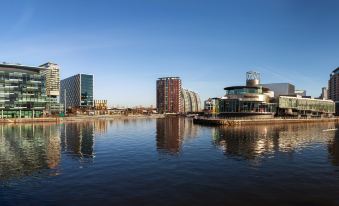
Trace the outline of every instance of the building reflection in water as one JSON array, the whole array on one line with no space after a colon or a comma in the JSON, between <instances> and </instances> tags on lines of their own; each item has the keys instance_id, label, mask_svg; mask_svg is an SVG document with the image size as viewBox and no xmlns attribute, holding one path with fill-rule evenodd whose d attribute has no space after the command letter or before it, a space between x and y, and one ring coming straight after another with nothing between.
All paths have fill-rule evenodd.
<instances>
[{"instance_id":1,"label":"building reflection in water","mask_svg":"<svg viewBox=\"0 0 339 206\"><path fill-rule=\"evenodd\" d=\"M33 174L41 171L45 169L53 169L48 171L48 175L58 175L59 173L58 169L61 159L61 152L63 151L68 155L79 158L87 157L91 159L94 155L94 136L105 134L107 131L107 121L103 120L95 121L76 123L55 124L51 123L35 124L6 124L0 125L0 181L11 178L20 177Z\"/></svg>"},{"instance_id":2,"label":"building reflection in water","mask_svg":"<svg viewBox=\"0 0 339 206\"><path fill-rule=\"evenodd\" d=\"M338 166L339 166L339 131L338 129L335 133L335 137L334 138L329 140L328 149L330 156L331 162L332 160L333 165ZM337 128L339 127L338 125Z\"/></svg>"},{"instance_id":3,"label":"building reflection in water","mask_svg":"<svg viewBox=\"0 0 339 206\"><path fill-rule=\"evenodd\" d=\"M214 144L223 151L225 155L236 158L243 158L251 160L257 160L264 156L273 156L277 152L282 152L292 154L313 144L324 142L328 144L329 152L334 163L338 165L339 155L339 150L338 141L339 135L338 131L322 131L330 128L339 127L333 123L328 124L312 124L278 125L264 126L260 125L256 126L226 127L217 127L212 129L212 135Z\"/></svg>"},{"instance_id":4,"label":"building reflection in water","mask_svg":"<svg viewBox=\"0 0 339 206\"><path fill-rule=\"evenodd\" d=\"M63 151L64 151L73 156L84 157L89 157L89 158L93 157L94 151L93 153L94 137L94 122L90 121L86 122L76 123L66 123L62 125L61 130L61 143Z\"/></svg>"},{"instance_id":5,"label":"building reflection in water","mask_svg":"<svg viewBox=\"0 0 339 206\"><path fill-rule=\"evenodd\" d=\"M169 117L167 118L161 118L156 120L156 145L159 152L163 152L171 154L176 154L180 153L183 141L197 137L199 127L193 125L191 120L186 118Z\"/></svg>"},{"instance_id":6,"label":"building reflection in water","mask_svg":"<svg viewBox=\"0 0 339 206\"><path fill-rule=\"evenodd\" d=\"M57 168L60 162L61 155L60 144L60 132L58 128L60 126L53 124L21 124L17 125L11 124L6 124L4 125L0 125L0 180L28 175L43 169L56 169L50 171L49 175L55 175L58 173Z\"/></svg>"}]
</instances>

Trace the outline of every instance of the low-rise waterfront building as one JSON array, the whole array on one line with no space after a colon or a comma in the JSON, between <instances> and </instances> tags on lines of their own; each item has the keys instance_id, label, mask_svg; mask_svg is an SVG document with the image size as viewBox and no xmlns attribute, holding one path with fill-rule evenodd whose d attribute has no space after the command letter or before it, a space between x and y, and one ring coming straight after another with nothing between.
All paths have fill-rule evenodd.
<instances>
[{"instance_id":1,"label":"low-rise waterfront building","mask_svg":"<svg viewBox=\"0 0 339 206\"><path fill-rule=\"evenodd\" d=\"M94 100L94 109L97 110L107 110L108 108L107 104L107 100Z\"/></svg>"},{"instance_id":2,"label":"low-rise waterfront building","mask_svg":"<svg viewBox=\"0 0 339 206\"><path fill-rule=\"evenodd\" d=\"M225 89L226 93L224 97L220 100L220 106L219 104L220 112L220 116L225 117L232 117L236 116L239 117L252 116L256 118L269 118L273 117L276 111L276 103L272 102L269 93L269 89L261 86L235 86L231 87L226 87Z\"/></svg>"},{"instance_id":3,"label":"low-rise waterfront building","mask_svg":"<svg viewBox=\"0 0 339 206\"><path fill-rule=\"evenodd\" d=\"M209 98L209 99L204 101L204 114L208 116L215 116L219 114L220 110L219 111L219 106L221 98L216 97L214 98Z\"/></svg>"},{"instance_id":4,"label":"low-rise waterfront building","mask_svg":"<svg viewBox=\"0 0 339 206\"><path fill-rule=\"evenodd\" d=\"M46 98L45 79L41 72L46 69L43 67L28 66L19 64L12 64L2 63L0 66L0 118L26 118L39 117L43 115L43 112L46 107Z\"/></svg>"},{"instance_id":5,"label":"low-rise waterfront building","mask_svg":"<svg viewBox=\"0 0 339 206\"><path fill-rule=\"evenodd\" d=\"M271 118L274 116L284 116L307 117L331 117L335 111L335 104L332 100L320 99L313 99L309 97L295 94L294 86L290 84L271 84L279 87L278 89L270 86L277 91L279 95L277 96L275 91L273 92L268 88L263 86L264 84L260 84L260 74L252 71L246 74L247 79L246 82L246 86L234 86L225 88L226 93L225 96L218 100L218 111L216 112L219 117L240 117L263 118ZM211 110L213 107L213 102L209 100L205 102L205 114L209 115ZM287 93L286 95L282 95L282 93Z\"/></svg>"},{"instance_id":6,"label":"low-rise waterfront building","mask_svg":"<svg viewBox=\"0 0 339 206\"><path fill-rule=\"evenodd\" d=\"M269 118L273 117L276 111L276 103L272 102L270 98L274 95L269 89L260 85L260 73L252 71L246 73L246 86L236 86L228 87L224 88L226 92L225 96L220 100L219 109L219 116L224 117L247 117L249 116L257 118Z\"/></svg>"},{"instance_id":7,"label":"low-rise waterfront building","mask_svg":"<svg viewBox=\"0 0 339 206\"><path fill-rule=\"evenodd\" d=\"M288 96L280 96L278 100L278 102L277 109L278 107L277 115L280 116L285 116L287 115L294 116L319 117L332 117L335 112L335 103L331 100L314 99L310 98L304 98Z\"/></svg>"},{"instance_id":8,"label":"low-rise waterfront building","mask_svg":"<svg viewBox=\"0 0 339 206\"><path fill-rule=\"evenodd\" d=\"M64 104L66 108L74 108L89 109L93 107L93 75L85 74L78 74L73 76L72 76L65 79L61 80L61 86L60 101Z\"/></svg>"}]
</instances>

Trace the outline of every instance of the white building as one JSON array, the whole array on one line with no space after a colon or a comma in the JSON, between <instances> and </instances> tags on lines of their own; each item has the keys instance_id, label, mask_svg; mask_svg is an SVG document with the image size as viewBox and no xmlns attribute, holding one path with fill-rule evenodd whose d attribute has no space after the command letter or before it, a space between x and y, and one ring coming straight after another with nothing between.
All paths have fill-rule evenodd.
<instances>
[{"instance_id":1,"label":"white building","mask_svg":"<svg viewBox=\"0 0 339 206\"><path fill-rule=\"evenodd\" d=\"M46 95L50 97L58 97L60 94L60 68L58 64L48 62L40 66L46 68L46 70L41 71L41 74L45 76L45 79Z\"/></svg>"}]
</instances>

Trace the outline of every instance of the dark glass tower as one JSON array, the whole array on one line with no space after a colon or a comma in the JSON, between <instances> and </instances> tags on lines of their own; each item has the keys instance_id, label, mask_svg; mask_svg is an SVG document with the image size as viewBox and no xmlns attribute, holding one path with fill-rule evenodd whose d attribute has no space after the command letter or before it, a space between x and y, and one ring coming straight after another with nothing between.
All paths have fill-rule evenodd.
<instances>
[{"instance_id":1,"label":"dark glass tower","mask_svg":"<svg viewBox=\"0 0 339 206\"><path fill-rule=\"evenodd\" d=\"M61 81L61 85L60 98L61 103L64 103L66 108L89 108L93 107L93 75L83 74L78 74L71 77L65 79Z\"/></svg>"}]
</instances>

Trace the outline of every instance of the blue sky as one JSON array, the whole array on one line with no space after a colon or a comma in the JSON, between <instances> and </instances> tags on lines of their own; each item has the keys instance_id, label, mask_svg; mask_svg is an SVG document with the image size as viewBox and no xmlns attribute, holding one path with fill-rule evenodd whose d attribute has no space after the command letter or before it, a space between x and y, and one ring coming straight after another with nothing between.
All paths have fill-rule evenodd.
<instances>
[{"instance_id":1,"label":"blue sky","mask_svg":"<svg viewBox=\"0 0 339 206\"><path fill-rule=\"evenodd\" d=\"M0 61L33 65L39 65L48 61L58 63L62 69L60 77L64 78L77 73L85 73L94 74L95 98L109 100L110 105L155 105L155 82L158 77L169 76L181 76L184 87L200 93L202 99L224 95L224 86L241 85L245 83L245 71L253 70L261 72L263 83L280 82L289 82L295 84L297 88L306 89L309 95L318 96L322 87L327 85L330 72L339 65L339 1L285 0L241 0L227 1L207 0L203 1L195 0L121 0L117 1L111 0L59 0L55 1L49 0L1 0L0 24L2 28L0 34Z\"/></svg>"}]
</instances>

